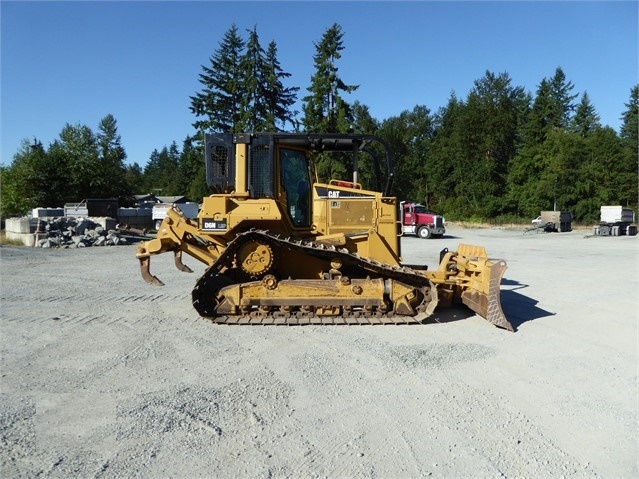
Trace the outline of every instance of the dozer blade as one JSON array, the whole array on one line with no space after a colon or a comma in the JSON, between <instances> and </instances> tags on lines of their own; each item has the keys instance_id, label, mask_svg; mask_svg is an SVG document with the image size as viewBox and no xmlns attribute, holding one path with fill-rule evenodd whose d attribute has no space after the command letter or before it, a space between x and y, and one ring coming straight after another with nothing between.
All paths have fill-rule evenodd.
<instances>
[{"instance_id":1,"label":"dozer blade","mask_svg":"<svg viewBox=\"0 0 639 479\"><path fill-rule=\"evenodd\" d=\"M506 318L501 307L500 294L500 285L502 277L507 267L506 262L502 260L494 262L489 260L485 262L486 274L481 274L482 278L481 283L477 286L482 289L470 288L463 291L461 296L462 302L475 312L496 326L511 331L515 331L510 322Z\"/></svg>"}]
</instances>

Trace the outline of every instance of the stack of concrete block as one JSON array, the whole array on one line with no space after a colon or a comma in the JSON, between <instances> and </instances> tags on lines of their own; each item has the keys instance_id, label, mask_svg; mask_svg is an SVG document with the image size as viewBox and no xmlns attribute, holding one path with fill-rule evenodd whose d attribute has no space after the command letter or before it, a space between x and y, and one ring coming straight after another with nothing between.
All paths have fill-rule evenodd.
<instances>
[{"instance_id":1,"label":"stack of concrete block","mask_svg":"<svg viewBox=\"0 0 639 479\"><path fill-rule=\"evenodd\" d=\"M6 219L6 235L8 239L20 241L27 246L46 248L70 248L94 246L101 246L124 245L128 243L126 238L120 235L115 229L115 220L110 218L97 218L93 219L68 217L46 218L33 218L24 217Z\"/></svg>"},{"instance_id":2,"label":"stack of concrete block","mask_svg":"<svg viewBox=\"0 0 639 479\"><path fill-rule=\"evenodd\" d=\"M13 218L7 218L5 222L5 235L7 240L18 241L27 246L34 246L35 234L40 222L39 218L19 217L15 217Z\"/></svg>"}]
</instances>

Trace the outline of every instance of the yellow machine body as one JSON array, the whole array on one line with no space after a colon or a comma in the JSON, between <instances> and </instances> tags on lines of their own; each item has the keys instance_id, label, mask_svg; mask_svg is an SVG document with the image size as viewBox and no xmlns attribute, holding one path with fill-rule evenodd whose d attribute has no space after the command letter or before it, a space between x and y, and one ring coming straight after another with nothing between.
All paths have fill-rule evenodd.
<instances>
[{"instance_id":1,"label":"yellow machine body","mask_svg":"<svg viewBox=\"0 0 639 479\"><path fill-rule=\"evenodd\" d=\"M178 270L191 272L181 261L183 252L209 266L193 290L193 305L201 315L219 323L284 324L344 323L348 324L423 323L438 306L445 306L461 301L478 314L501 328L513 330L500 307L500 283L507 264L501 260L490 260L482 246L460 245L456 252L442 251L437 269L402 265L401 238L397 199L390 195L391 182L387 183L385 192L365 189L356 181L359 154L367 153L390 170L390 153L383 141L376 137L363 135L258 134L206 134L207 182L214 193L203 199L197 221L187 219L177 207L169 210L154 239L139 243L136 252L146 282L158 285L164 284L150 273L150 256L173 251ZM327 183L317 182L315 174L315 156L329 153L351 158L354 181L332 180ZM382 153L382 160L371 152Z\"/></svg>"}]
</instances>

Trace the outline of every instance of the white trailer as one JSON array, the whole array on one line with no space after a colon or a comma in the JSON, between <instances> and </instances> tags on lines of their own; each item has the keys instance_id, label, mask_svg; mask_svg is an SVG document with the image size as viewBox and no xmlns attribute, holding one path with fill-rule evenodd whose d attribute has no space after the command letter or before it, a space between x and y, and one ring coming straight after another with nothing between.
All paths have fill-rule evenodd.
<instances>
[{"instance_id":1,"label":"white trailer","mask_svg":"<svg viewBox=\"0 0 639 479\"><path fill-rule=\"evenodd\" d=\"M199 211L199 205L194 202L187 202L185 203L174 203L176 204L161 203L155 204L152 209L152 219L156 230L159 229L162 222L166 216L167 210L174 206L180 209L187 219L196 219Z\"/></svg>"},{"instance_id":2,"label":"white trailer","mask_svg":"<svg viewBox=\"0 0 639 479\"><path fill-rule=\"evenodd\" d=\"M635 220L635 212L631 209L616 205L614 206L601 206L600 213L600 221L599 225L593 227L593 235L600 236L622 236L624 235L633 236L637 234L637 226L634 224Z\"/></svg>"}]
</instances>

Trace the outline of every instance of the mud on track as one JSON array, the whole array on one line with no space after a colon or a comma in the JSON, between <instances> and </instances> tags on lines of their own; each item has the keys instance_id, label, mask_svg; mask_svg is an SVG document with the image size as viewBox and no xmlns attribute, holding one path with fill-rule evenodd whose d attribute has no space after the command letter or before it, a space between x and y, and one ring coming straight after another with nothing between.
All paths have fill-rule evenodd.
<instances>
[{"instance_id":1,"label":"mud on track","mask_svg":"<svg viewBox=\"0 0 639 479\"><path fill-rule=\"evenodd\" d=\"M419 326L222 326L200 319L191 306L191 290L204 267L188 257L183 260L196 274L176 272L171 255L153 258L151 271L168 285L162 288L149 286L140 279L133 246L58 250L0 247L0 476L5 477L365 477L637 477L637 346L639 237L584 238L584 232L532 234L500 229L453 229L441 240L402 239L404 262L435 265L441 248L455 249L460 242L486 246L489 256L509 262L502 284L502 306L518 332L499 330L461 306L437 311L430 324Z\"/></svg>"}]
</instances>

